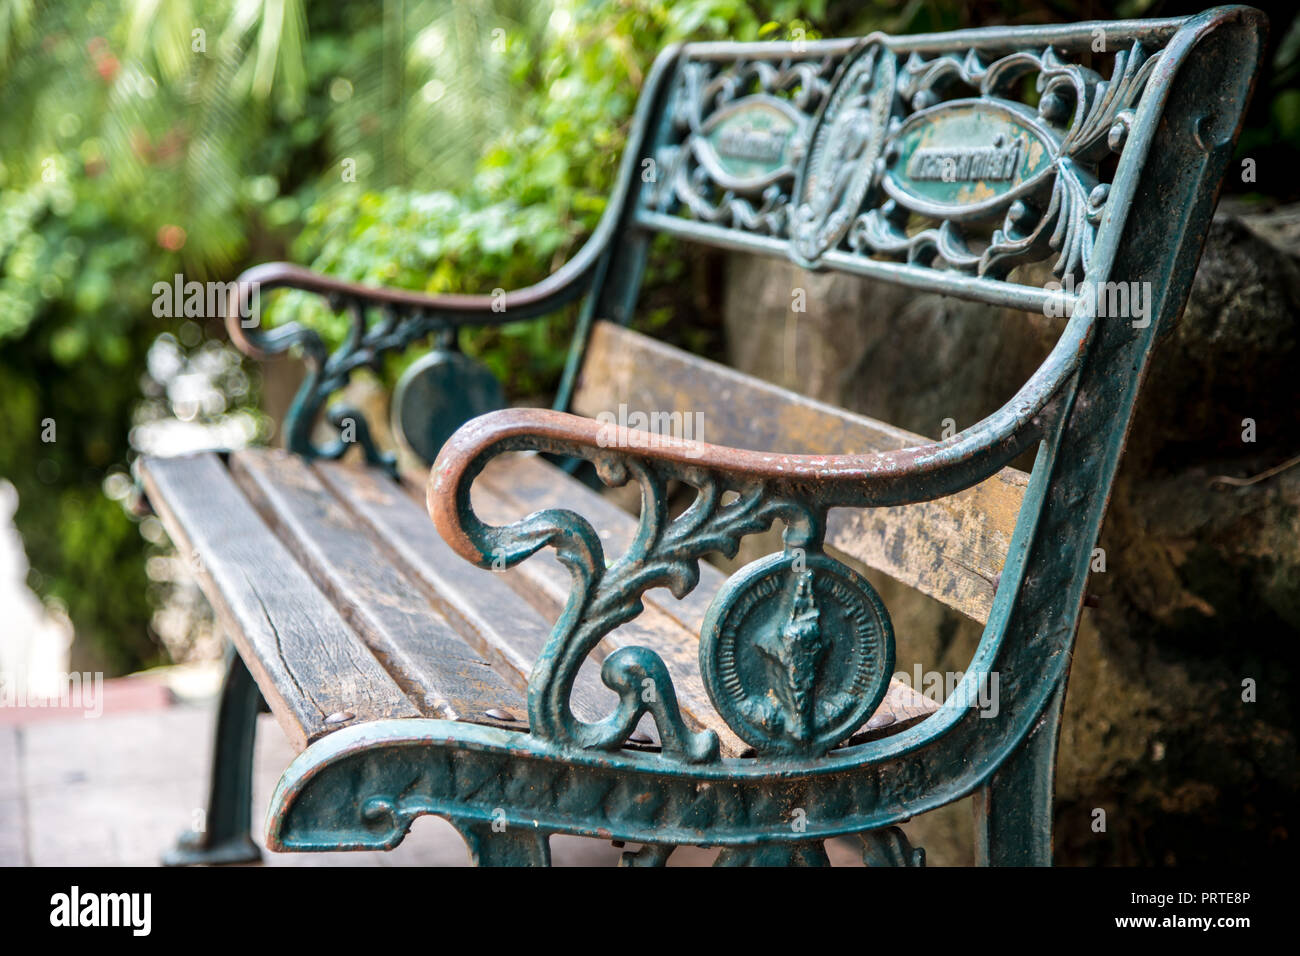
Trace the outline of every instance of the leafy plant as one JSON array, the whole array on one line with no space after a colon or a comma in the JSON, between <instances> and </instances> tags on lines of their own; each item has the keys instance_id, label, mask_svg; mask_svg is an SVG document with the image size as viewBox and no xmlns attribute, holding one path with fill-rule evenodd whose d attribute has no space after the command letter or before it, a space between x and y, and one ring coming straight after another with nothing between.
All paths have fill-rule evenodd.
<instances>
[{"instance_id":1,"label":"leafy plant","mask_svg":"<svg viewBox=\"0 0 1300 956\"><path fill-rule=\"evenodd\" d=\"M65 604L77 631L74 664L120 672L157 660L162 652L149 633L145 545L131 518L100 489L119 486L131 460L129 433L159 402L141 405L148 353L158 334L190 331L194 351L222 333L216 323L199 333L188 320L155 316L153 286L182 272L186 280L228 280L252 262L281 257L316 196L339 177L340 159L351 157L374 184L398 181L410 170L433 177L423 158L438 144L447 184L454 186L477 151L501 117L470 106L516 82L456 31L481 10L511 26L525 45L549 11L524 2L385 3L377 20L371 4L305 4L300 0L124 0L117 2L0 0L0 78L7 108L0 129L0 456L0 475L19 489L17 522L31 562L30 584L45 598ZM434 27L447 30L449 56L424 57ZM441 98L412 96L453 66ZM378 76L394 81L379 98L370 91ZM254 401L254 392L228 395L231 404Z\"/></svg>"}]
</instances>

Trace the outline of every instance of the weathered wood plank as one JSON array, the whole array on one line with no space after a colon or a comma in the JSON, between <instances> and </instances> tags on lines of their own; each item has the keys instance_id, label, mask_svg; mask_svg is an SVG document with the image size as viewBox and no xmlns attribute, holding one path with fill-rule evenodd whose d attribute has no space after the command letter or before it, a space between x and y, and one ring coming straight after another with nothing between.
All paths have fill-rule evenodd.
<instances>
[{"instance_id":1,"label":"weathered wood plank","mask_svg":"<svg viewBox=\"0 0 1300 956\"><path fill-rule=\"evenodd\" d=\"M661 417L662 427L676 427L701 426L684 437L751 450L814 454L887 451L927 443L930 439L805 397L697 357L611 323L596 322L572 404L574 412L594 418L602 412L618 415L620 407L648 415L680 412L679 425ZM986 620L991 607L994 581L1002 568L1029 476L1008 467L971 490L934 502L865 511L836 509L829 515L827 545L941 601L979 622Z\"/></svg>"},{"instance_id":2,"label":"weathered wood plank","mask_svg":"<svg viewBox=\"0 0 1300 956\"><path fill-rule=\"evenodd\" d=\"M230 471L258 510L419 709L428 716L519 728L527 713L522 697L493 666L464 642L448 620L421 595L414 583L392 564L389 554L366 533L364 526L324 484L306 461L283 451L260 449L238 452L231 456Z\"/></svg>"},{"instance_id":3,"label":"weathered wood plank","mask_svg":"<svg viewBox=\"0 0 1300 956\"><path fill-rule=\"evenodd\" d=\"M834 509L827 518L827 548L846 554L938 600L982 624L989 618L997 580L1005 563L1027 477L1021 472L1006 468L998 476L948 498L894 508L860 510ZM1002 490L990 494L989 482L999 482Z\"/></svg>"},{"instance_id":4,"label":"weathered wood plank","mask_svg":"<svg viewBox=\"0 0 1300 956\"><path fill-rule=\"evenodd\" d=\"M206 589L243 651L278 717L301 747L329 729L323 718L347 710L361 719L428 714L490 723L485 711L496 708L527 719L519 693L550 628L545 617L556 615L568 595L569 575L547 551L503 576L467 565L442 543L422 507L420 488L400 488L378 472L329 463L310 465L282 452L250 451L235 454L229 470L215 455L170 462L150 461L144 469L148 491L183 553L196 553ZM707 566L694 602L678 602L665 592L648 595L646 613L608 639L606 650L629 645L651 646L665 659L689 723L716 731L728 756L751 752L712 709L698 672L698 623L724 575ZM597 522L613 555L625 548L636 525L632 516L536 456L511 456L493 467L475 493L477 506L486 520L508 521L541 507L574 506ZM934 707L898 684L864 731L872 736L921 719ZM587 720L609 711L615 695L598 680L598 660L591 660L574 691L574 709ZM657 730L648 716L639 728L651 746L658 743ZM372 682L386 687L380 707L368 703ZM372 672L363 680L337 678L351 667ZM365 639L360 665L346 659ZM332 641L333 660L320 652L322 640ZM266 607L260 618L248 609Z\"/></svg>"},{"instance_id":5,"label":"weathered wood plank","mask_svg":"<svg viewBox=\"0 0 1300 956\"><path fill-rule=\"evenodd\" d=\"M140 466L148 497L182 556L190 561L208 598L259 685L275 716L298 750L332 730L363 720L420 716L416 708L257 513L217 455L208 453L177 458L147 458ZM353 719L326 724L326 717L351 713Z\"/></svg>"},{"instance_id":6,"label":"weathered wood plank","mask_svg":"<svg viewBox=\"0 0 1300 956\"><path fill-rule=\"evenodd\" d=\"M388 558L420 589L422 596L454 625L461 639L485 658L502 668L501 673L517 687L524 690L533 663L550 633L550 621L504 580L515 572L496 573L473 567L458 556L442 541L420 500L379 472L321 461L312 467L327 487L365 524L385 550ZM599 678L599 661L586 663L576 683L571 703L577 716L592 721L611 712L618 698ZM658 737L650 720L641 724L651 744L658 745Z\"/></svg>"},{"instance_id":7,"label":"weathered wood plank","mask_svg":"<svg viewBox=\"0 0 1300 956\"><path fill-rule=\"evenodd\" d=\"M736 737L712 707L700 675L698 661L698 634L710 602L725 579L723 572L701 561L700 585L681 602L661 588L644 595L645 612L606 639L610 648L637 644L655 649L667 663L683 708L696 724L718 731L725 751L736 756L751 753L750 748ZM537 455L517 454L495 458L479 477L475 489L491 493L475 497L475 510L486 522L505 523L537 510L565 507L584 515L598 531L610 557L616 557L631 543L637 525L634 517ZM901 729L933 712L937 705L895 679L880 707L853 738L854 742ZM570 590L569 574L548 550L532 557L516 569L529 577L531 588L548 596L557 615Z\"/></svg>"}]
</instances>

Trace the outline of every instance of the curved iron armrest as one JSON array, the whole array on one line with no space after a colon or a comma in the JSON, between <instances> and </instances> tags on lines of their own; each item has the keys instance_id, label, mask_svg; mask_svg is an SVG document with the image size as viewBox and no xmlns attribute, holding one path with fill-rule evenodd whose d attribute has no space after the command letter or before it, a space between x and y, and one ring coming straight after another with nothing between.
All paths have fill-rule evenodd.
<instances>
[{"instance_id":1,"label":"curved iron armrest","mask_svg":"<svg viewBox=\"0 0 1300 956\"><path fill-rule=\"evenodd\" d=\"M717 759L719 742L713 732L691 733L684 724L664 661L646 647L623 647L605 658L601 678L620 695L619 707L601 722L583 723L569 708L570 691L582 662L610 632L640 614L644 592L662 586L681 599L699 583L699 559L714 551L734 558L742 539L784 521L785 553L755 563L733 576L714 603L701 634L701 666L711 698L735 731L763 754L797 758L817 758L850 736L883 698L893 666L892 630L878 597L863 578L822 552L828 508L889 506L946 496L985 479L1055 430L1060 404L1049 389L1037 401L1011 405L973 428L938 444L874 454L819 456L769 454L659 436L556 411L520 408L483 415L462 426L443 448L430 474L427 505L440 534L459 555L478 566L504 570L549 545L572 573L575 587L530 675L528 701L531 734L560 745L602 750L619 749L647 711L659 726L665 758L699 764ZM722 629L720 605L753 600L753 586L763 576L789 578L805 594L804 629L817 630L811 576L804 585L796 580L808 567L829 576L852 617L875 616L875 643L856 658L875 660L877 671L848 690L835 690L847 711L829 727L818 727L813 710L760 713L742 701L741 728L720 702L725 673L711 675L709 660ZM487 526L472 512L471 483L493 456L512 451L536 451L588 459L609 486L637 480L641 493L639 526L627 554L608 564L597 532L584 518L568 510L543 510L504 527ZM815 634L806 633L769 652L789 673L791 701L811 701L826 689L813 686L817 656L828 648ZM669 520L666 489L670 479L692 486L698 495L686 512ZM657 693L641 694L649 680Z\"/></svg>"},{"instance_id":2,"label":"curved iron armrest","mask_svg":"<svg viewBox=\"0 0 1300 956\"><path fill-rule=\"evenodd\" d=\"M367 367L377 370L384 353L402 350L431 335L452 336L460 327L505 324L548 314L580 298L590 286L604 238L595 235L574 259L545 279L523 289L491 295L434 295L345 281L285 262L267 263L248 269L236 281L237 295L229 297L225 324L231 340L244 354L260 359L281 354L294 347L300 348L308 372L285 420L286 448L310 458L338 459L348 447L342 439L321 446L313 443L311 432L329 396L346 385L354 371ZM334 311L348 310L351 320L349 335L332 354L316 331L294 322L270 329L261 326L260 293L280 288L301 290L323 296ZM356 439L368 462L396 474L395 456L378 451L361 412L341 404L327 409L328 420L341 431L345 420L354 423Z\"/></svg>"},{"instance_id":3,"label":"curved iron armrest","mask_svg":"<svg viewBox=\"0 0 1300 956\"><path fill-rule=\"evenodd\" d=\"M309 349L320 340L314 331L293 323L274 329L262 329L257 321L249 323L249 299L258 292L284 288L311 292L326 298L337 311L347 307L375 308L402 319L420 319L427 332L459 327L500 324L541 316L579 298L586 290L596 251L585 248L576 257L544 280L525 288L491 295L451 294L434 295L402 289L349 282L287 262L264 263L246 270L237 280L240 292L239 309L230 309L226 317L227 332L238 348L250 357L263 358L283 352L293 344Z\"/></svg>"}]
</instances>

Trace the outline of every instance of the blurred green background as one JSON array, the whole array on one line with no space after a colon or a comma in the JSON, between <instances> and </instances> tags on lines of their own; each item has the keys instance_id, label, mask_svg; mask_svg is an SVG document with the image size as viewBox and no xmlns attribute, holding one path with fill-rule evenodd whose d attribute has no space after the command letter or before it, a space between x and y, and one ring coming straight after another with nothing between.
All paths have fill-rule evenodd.
<instances>
[{"instance_id":1,"label":"blurred green background","mask_svg":"<svg viewBox=\"0 0 1300 956\"><path fill-rule=\"evenodd\" d=\"M75 627L74 668L124 673L167 659L149 620L160 590L146 573L147 556L165 545L158 528L129 514L130 465L142 426L167 420L221 425L273 440L274 423L258 417L258 372L232 359L218 325L153 315L154 283L182 272L187 280L230 280L250 264L284 257L348 278L435 291L487 291L530 283L550 272L582 243L603 210L640 84L657 50L678 39L745 39L941 30L980 25L1191 13L1204 5L1152 2L831 2L827 0L560 0L375 0L351 3L290 0L0 0L0 475L19 491L18 524L31 564L29 584L45 601L65 608ZM1254 197L1263 202L1296 199L1300 136L1300 37L1293 5L1273 7L1270 60L1239 148L1259 161ZM557 383L572 320L570 315L474 333L465 344L502 377L512 398L544 397ZM657 248L640 321L694 351L719 353L720 320L698 308L691 286L710 281L678 249ZM338 333L312 303L284 296L276 306Z\"/></svg>"}]
</instances>

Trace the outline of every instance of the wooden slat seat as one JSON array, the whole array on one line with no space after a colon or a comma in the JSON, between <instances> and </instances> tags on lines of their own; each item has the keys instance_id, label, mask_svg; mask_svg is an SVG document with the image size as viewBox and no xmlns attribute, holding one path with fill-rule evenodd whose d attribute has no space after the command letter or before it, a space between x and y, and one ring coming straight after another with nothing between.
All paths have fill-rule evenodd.
<instances>
[{"instance_id":1,"label":"wooden slat seat","mask_svg":"<svg viewBox=\"0 0 1300 956\"><path fill-rule=\"evenodd\" d=\"M141 470L151 500L182 555L193 555L204 588L277 718L299 748L340 727L374 719L426 716L526 729L526 678L569 591L569 575L547 551L503 574L469 566L442 541L424 509L421 476L397 484L374 470L327 462L313 463L277 450L247 450L222 458L213 454L145 461ZM603 653L632 643L654 648L669 666L688 724L718 732L724 755L745 756L752 752L713 711L698 670L698 630L709 601L724 578L718 570L704 565L699 588L682 603L663 592L650 593L646 613L608 638ZM616 556L631 538L636 519L537 455L512 455L494 462L475 490L475 505L486 520L506 522L557 504L576 507L595 521L610 553ZM853 740L895 732L932 713L934 704L895 681L883 704ZM586 664L572 695L574 711L592 721L610 710L617 698L599 679L600 652ZM647 714L632 742L647 749L658 746L657 728Z\"/></svg>"},{"instance_id":2,"label":"wooden slat seat","mask_svg":"<svg viewBox=\"0 0 1300 956\"><path fill-rule=\"evenodd\" d=\"M401 688L285 546L263 522L217 455L204 454L185 458L148 460L141 469L149 496L179 552L195 570L205 592L262 691L273 714L298 748L353 720L417 716L423 712Z\"/></svg>"}]
</instances>

